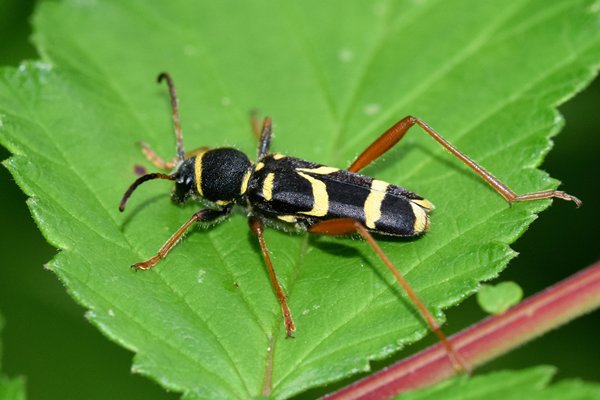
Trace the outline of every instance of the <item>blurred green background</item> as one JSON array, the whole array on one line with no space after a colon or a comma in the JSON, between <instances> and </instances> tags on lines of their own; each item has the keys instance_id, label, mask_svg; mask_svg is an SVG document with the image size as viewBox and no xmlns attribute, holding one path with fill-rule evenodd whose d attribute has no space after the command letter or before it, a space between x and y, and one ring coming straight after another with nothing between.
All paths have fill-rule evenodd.
<instances>
[{"instance_id":1,"label":"blurred green background","mask_svg":"<svg viewBox=\"0 0 600 400\"><path fill-rule=\"evenodd\" d=\"M132 354L107 340L83 318L84 310L71 299L53 274L42 267L57 252L43 238L34 223L25 204L26 198L15 184L5 168L0 168L0 208L2 212L0 227L0 312L7 323L0 339L3 343L2 372L10 376L23 375L26 379L28 399L104 399L108 397L134 399L176 399L178 395L166 393L151 381L130 372ZM541 216L513 247L520 253L502 276L502 280L514 280L522 286L526 295L532 294L570 275L600 258L600 240L598 232L600 187L598 183L600 171L600 79L596 80L589 88L560 108L567 122L563 131L555 140L555 149L546 159L543 168L565 183L561 188L579 197L586 203L578 211L568 202L557 202ZM600 348L597 337L600 326L600 312L596 311L505 356L482 369L518 368L541 364L558 366L558 378L577 377L600 382ZM31 35L30 17L36 2L32 0L0 0L0 65L17 66L22 59L37 59L37 53L27 38ZM457 308L449 310L447 332L454 332L484 317L473 298ZM9 153L0 147L0 159L8 159Z\"/></svg>"}]
</instances>

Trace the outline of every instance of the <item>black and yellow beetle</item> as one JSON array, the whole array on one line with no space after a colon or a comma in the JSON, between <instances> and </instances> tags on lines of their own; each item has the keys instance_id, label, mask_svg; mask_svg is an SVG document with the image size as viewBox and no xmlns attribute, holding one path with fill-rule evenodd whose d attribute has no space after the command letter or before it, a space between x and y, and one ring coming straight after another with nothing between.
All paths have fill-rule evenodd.
<instances>
[{"instance_id":1,"label":"black and yellow beetle","mask_svg":"<svg viewBox=\"0 0 600 400\"><path fill-rule=\"evenodd\" d=\"M407 189L357 173L395 145L414 124L418 125L444 147L468 166L509 202L541 199L555 197L581 204L577 198L563 192L551 190L518 195L487 171L458 150L420 119L410 116L404 118L390 128L357 157L346 171L275 153L270 153L271 121L267 116L260 131L255 120L253 126L260 137L256 162L252 162L243 152L233 148L200 148L185 155L179 119L178 101L172 79L166 72L158 75L158 81L166 80L170 93L177 144L177 158L170 162L163 161L145 144L142 150L157 167L174 171L170 174L154 173L143 175L131 185L120 202L119 209L123 211L130 196L139 185L149 180L160 179L175 181L173 200L180 203L190 198L201 198L213 203L213 207L199 210L168 239L155 256L145 261L134 264L132 268L145 270L151 268L167 255L189 227L196 222L214 222L226 218L235 204L246 209L251 230L257 236L273 287L281 306L287 335L292 336L295 326L283 291L276 276L263 235L264 223L315 234L336 235L361 234L394 275L421 313L431 329L443 343L455 368L464 370L468 369L445 336L436 321L376 242L371 233L403 237L417 236L426 232L430 224L428 213L434 208L430 202Z\"/></svg>"}]
</instances>

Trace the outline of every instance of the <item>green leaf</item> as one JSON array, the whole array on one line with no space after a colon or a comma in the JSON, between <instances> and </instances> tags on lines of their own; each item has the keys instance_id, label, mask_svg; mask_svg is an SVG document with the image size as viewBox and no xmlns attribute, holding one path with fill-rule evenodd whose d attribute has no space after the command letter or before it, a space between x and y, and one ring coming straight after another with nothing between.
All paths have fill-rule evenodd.
<instances>
[{"instance_id":1,"label":"green leaf","mask_svg":"<svg viewBox=\"0 0 600 400\"><path fill-rule=\"evenodd\" d=\"M5 164L28 196L31 212L49 242L62 250L49 264L76 300L89 309L88 318L113 340L135 352L134 371L151 376L167 388L185 393L187 398L249 398L266 394L280 399L370 368L369 361L383 358L428 333L424 322L365 243L348 239L316 238L270 230L265 235L298 328L294 340L285 340L280 311L254 238L249 234L243 211L209 230L196 229L153 271L134 273L127 266L154 255L157 249L199 206L175 207L169 202L167 181L148 183L135 194L124 216L116 211L121 195L134 178L133 167L139 163L152 170L135 143L144 140L166 159L175 154L167 91L153 82L159 71L170 71L178 88L186 148L233 145L253 155L256 144L248 125L248 111L256 107L275 119L273 150L342 168L393 122L415 113L519 193L556 187L558 183L537 168L563 121L553 108L591 80L600 61L598 11L591 0L488 2L453 1L407 2L197 2L175 1L149 5L141 0L71 1L41 4L34 21L36 45L43 60L3 71L0 83L1 142L15 154ZM365 173L409 188L436 204L431 231L419 240L381 239L381 245L430 308L442 319L441 309L457 303L505 267L514 254L508 247L550 201L509 205L492 190L417 129Z\"/></svg>"},{"instance_id":2,"label":"green leaf","mask_svg":"<svg viewBox=\"0 0 600 400\"><path fill-rule=\"evenodd\" d=\"M4 376L0 375L0 400L25 400L25 384L24 380L20 378L14 379L9 379Z\"/></svg>"},{"instance_id":3,"label":"green leaf","mask_svg":"<svg viewBox=\"0 0 600 400\"><path fill-rule=\"evenodd\" d=\"M0 400L25 400L25 383L22 378L10 379L0 373ZM0 314L0 332L3 330L4 322ZM0 341L0 362L2 359L2 344Z\"/></svg>"},{"instance_id":4,"label":"green leaf","mask_svg":"<svg viewBox=\"0 0 600 400\"><path fill-rule=\"evenodd\" d=\"M491 314L500 314L519 302L523 296L523 291L519 285L511 281L503 282L496 285L483 285L477 294L477 300L483 310Z\"/></svg>"},{"instance_id":5,"label":"green leaf","mask_svg":"<svg viewBox=\"0 0 600 400\"><path fill-rule=\"evenodd\" d=\"M397 397L397 399L408 400L444 399L449 400L458 399L462 400L477 399L499 400L510 399L549 400L589 400L600 399L600 385L587 383L576 380L566 380L550 385L549 383L555 370L550 367L536 367L520 371L507 371L497 372L471 378L463 377L457 378L432 387L405 394Z\"/></svg>"}]
</instances>

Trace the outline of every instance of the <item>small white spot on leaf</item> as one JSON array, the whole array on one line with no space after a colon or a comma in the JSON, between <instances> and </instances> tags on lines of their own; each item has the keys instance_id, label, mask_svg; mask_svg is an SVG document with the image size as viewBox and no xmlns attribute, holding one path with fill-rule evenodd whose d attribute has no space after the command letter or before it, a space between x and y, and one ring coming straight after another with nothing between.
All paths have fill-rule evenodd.
<instances>
[{"instance_id":1,"label":"small white spot on leaf","mask_svg":"<svg viewBox=\"0 0 600 400\"><path fill-rule=\"evenodd\" d=\"M74 2L76 6L89 7L93 7L97 5L97 1L95 0L79 0Z\"/></svg>"},{"instance_id":2,"label":"small white spot on leaf","mask_svg":"<svg viewBox=\"0 0 600 400\"><path fill-rule=\"evenodd\" d=\"M364 106L364 113L369 116L371 116L375 115L381 111L381 107L379 104L375 103L370 103Z\"/></svg>"},{"instance_id":3,"label":"small white spot on leaf","mask_svg":"<svg viewBox=\"0 0 600 400\"><path fill-rule=\"evenodd\" d=\"M317 310L322 306L318 305L314 305L309 309L305 309L302 311L302 315L307 315L312 312Z\"/></svg>"},{"instance_id":4,"label":"small white spot on leaf","mask_svg":"<svg viewBox=\"0 0 600 400\"><path fill-rule=\"evenodd\" d=\"M388 6L386 2L379 2L374 4L373 9L373 14L378 17L382 17L385 16L388 11Z\"/></svg>"},{"instance_id":5,"label":"small white spot on leaf","mask_svg":"<svg viewBox=\"0 0 600 400\"><path fill-rule=\"evenodd\" d=\"M188 44L184 46L183 51L186 56L194 56L198 54L198 49L196 46Z\"/></svg>"},{"instance_id":6,"label":"small white spot on leaf","mask_svg":"<svg viewBox=\"0 0 600 400\"><path fill-rule=\"evenodd\" d=\"M201 284L202 283L203 283L205 275L206 275L206 271L202 269L199 269L197 275L197 282Z\"/></svg>"},{"instance_id":7,"label":"small white spot on leaf","mask_svg":"<svg viewBox=\"0 0 600 400\"><path fill-rule=\"evenodd\" d=\"M34 64L35 68L41 71L50 71L53 69L53 65L48 63L40 62L35 62Z\"/></svg>"},{"instance_id":8,"label":"small white spot on leaf","mask_svg":"<svg viewBox=\"0 0 600 400\"><path fill-rule=\"evenodd\" d=\"M338 53L338 57L341 62L348 63L352 61L353 61L355 55L353 51L352 50L347 48L342 48Z\"/></svg>"}]
</instances>

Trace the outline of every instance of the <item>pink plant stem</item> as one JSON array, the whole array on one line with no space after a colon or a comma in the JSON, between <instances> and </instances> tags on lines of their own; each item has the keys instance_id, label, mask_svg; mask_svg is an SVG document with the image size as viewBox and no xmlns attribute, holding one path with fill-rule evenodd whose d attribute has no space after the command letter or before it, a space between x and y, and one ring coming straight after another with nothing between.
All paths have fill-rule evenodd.
<instances>
[{"instance_id":1,"label":"pink plant stem","mask_svg":"<svg viewBox=\"0 0 600 400\"><path fill-rule=\"evenodd\" d=\"M452 336L449 340L465 361L473 367L481 365L519 346L536 337L600 306L600 261L586 269L547 289L527 299L518 305L497 316L490 317ZM452 376L455 372L445 350L439 343L416 354L325 397L329 400L368 399L386 399L405 391L434 384Z\"/></svg>"}]
</instances>

